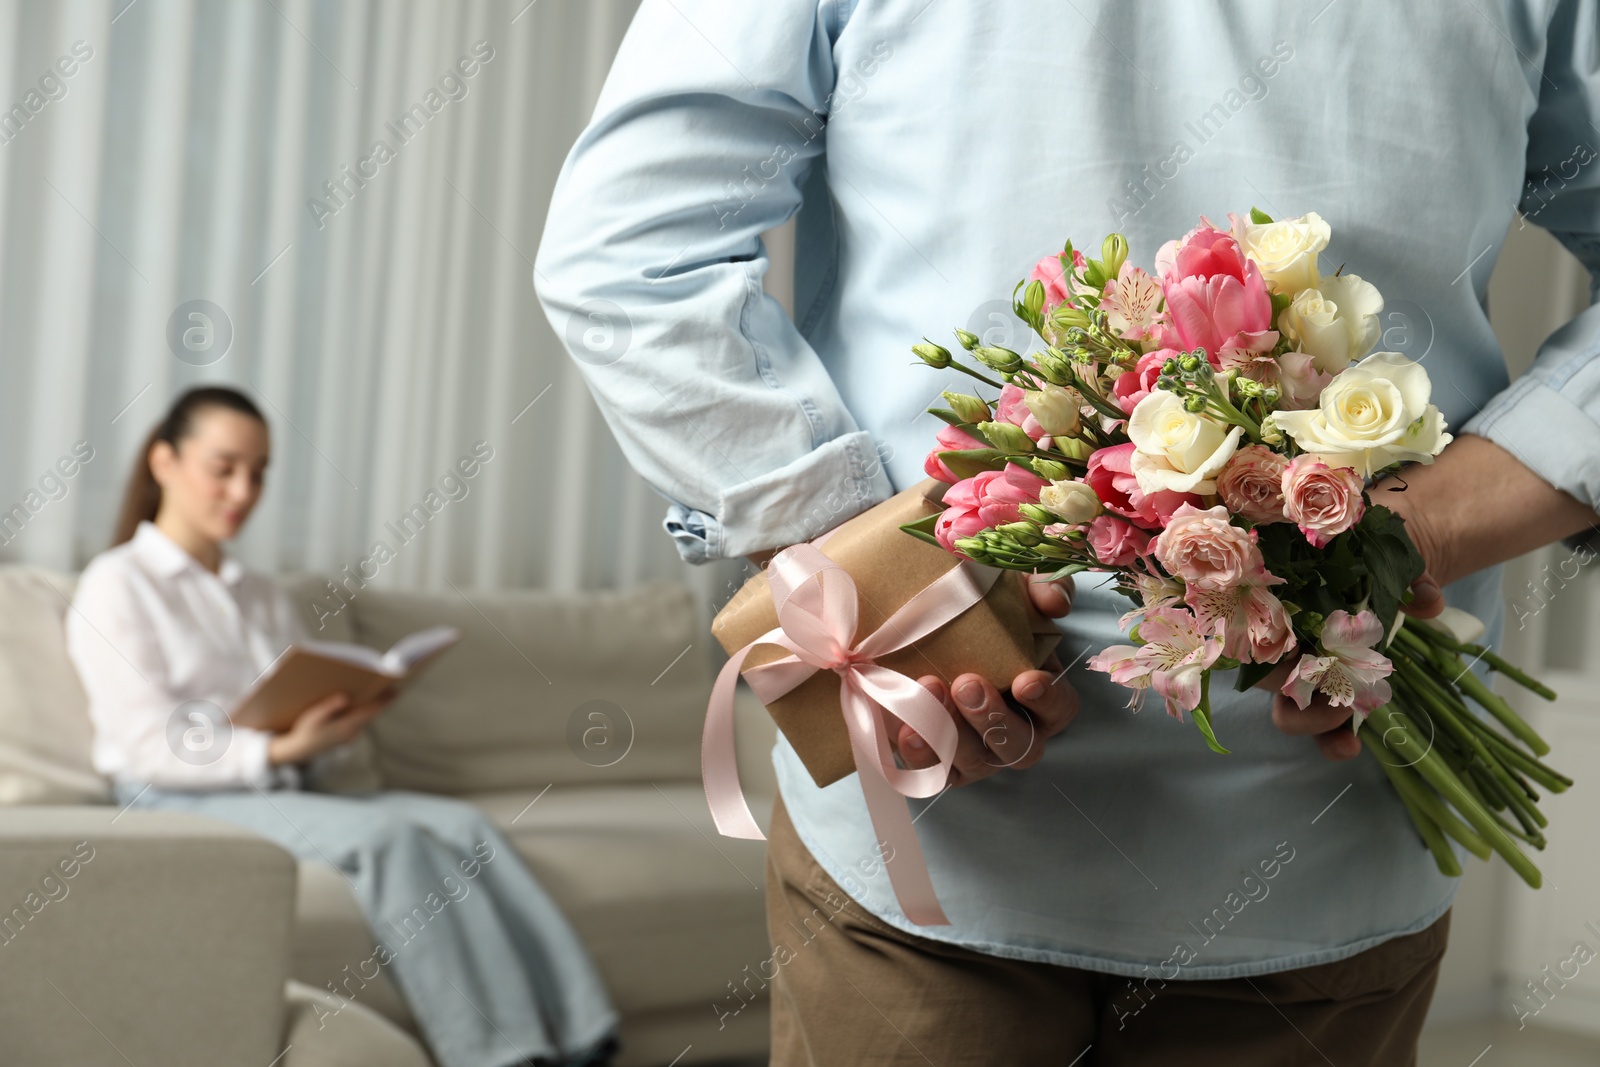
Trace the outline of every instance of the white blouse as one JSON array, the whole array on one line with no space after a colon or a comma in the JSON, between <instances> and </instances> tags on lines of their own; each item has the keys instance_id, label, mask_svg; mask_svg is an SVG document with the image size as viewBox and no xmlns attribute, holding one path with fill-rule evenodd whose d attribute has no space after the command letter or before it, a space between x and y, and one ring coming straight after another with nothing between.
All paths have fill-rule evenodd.
<instances>
[{"instance_id":1,"label":"white blouse","mask_svg":"<svg viewBox=\"0 0 1600 1067\"><path fill-rule=\"evenodd\" d=\"M306 640L305 630L287 595L270 578L250 571L226 552L214 574L151 522L144 521L131 540L95 556L82 573L66 623L67 649L86 691L95 734L91 758L96 769L118 781L172 789L299 788L301 774L295 765L272 766L268 761L270 732L230 725L225 714L290 643Z\"/></svg>"}]
</instances>

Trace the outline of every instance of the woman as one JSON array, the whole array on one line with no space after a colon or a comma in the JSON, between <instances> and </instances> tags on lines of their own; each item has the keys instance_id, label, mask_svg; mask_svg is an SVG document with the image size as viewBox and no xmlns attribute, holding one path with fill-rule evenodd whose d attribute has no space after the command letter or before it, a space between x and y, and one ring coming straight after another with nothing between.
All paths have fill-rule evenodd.
<instances>
[{"instance_id":1,"label":"woman","mask_svg":"<svg viewBox=\"0 0 1600 1067\"><path fill-rule=\"evenodd\" d=\"M282 734L230 726L225 713L286 646L306 636L288 597L267 577L249 571L220 547L237 535L259 499L269 455L269 427L250 399L228 388L204 387L185 392L151 433L137 460L113 544L84 569L68 621L68 647L89 697L95 767L113 778L119 804L193 811L250 827L301 858L334 864L350 882L379 946L367 966L388 966L441 1067L608 1063L616 1048L616 1014L588 955L569 925L488 817L465 801L401 791L336 796L308 791L302 776L348 757L361 732L393 696L352 705L341 693L313 704Z\"/></svg>"}]
</instances>

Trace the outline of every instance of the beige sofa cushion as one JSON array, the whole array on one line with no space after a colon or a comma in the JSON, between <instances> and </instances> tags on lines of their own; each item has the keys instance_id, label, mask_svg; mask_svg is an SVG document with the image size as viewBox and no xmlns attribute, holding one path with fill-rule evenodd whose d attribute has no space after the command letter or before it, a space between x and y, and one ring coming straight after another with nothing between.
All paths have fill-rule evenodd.
<instances>
[{"instance_id":1,"label":"beige sofa cushion","mask_svg":"<svg viewBox=\"0 0 1600 1067\"><path fill-rule=\"evenodd\" d=\"M89 757L93 731L87 712L87 699L65 647L64 619L76 586L76 575L25 566L0 566L0 804L72 804L109 802L109 785L93 768Z\"/></svg>"},{"instance_id":2,"label":"beige sofa cushion","mask_svg":"<svg viewBox=\"0 0 1600 1067\"><path fill-rule=\"evenodd\" d=\"M447 623L463 630L463 642L438 659L371 727L383 787L453 794L543 787L547 785L699 780L700 731L710 687L708 662L693 595L683 584L654 584L621 591L558 593L543 591L486 591L447 596L363 590L353 601L357 640L380 649L423 627Z\"/></svg>"},{"instance_id":3,"label":"beige sofa cushion","mask_svg":"<svg viewBox=\"0 0 1600 1067\"><path fill-rule=\"evenodd\" d=\"M571 922L592 955L616 1006L627 1017L694 1006L712 1032L718 1029L711 1004L735 1006L726 985L771 955L764 920L764 842L719 837L713 825L699 783L555 786L549 789L472 795L467 798L491 816ZM371 955L374 941L345 878L327 863L301 862L292 978L321 990L331 982L346 996L415 1033L415 1022L386 969L367 982L344 968ZM752 796L752 808L763 826L771 816L772 796Z\"/></svg>"}]
</instances>

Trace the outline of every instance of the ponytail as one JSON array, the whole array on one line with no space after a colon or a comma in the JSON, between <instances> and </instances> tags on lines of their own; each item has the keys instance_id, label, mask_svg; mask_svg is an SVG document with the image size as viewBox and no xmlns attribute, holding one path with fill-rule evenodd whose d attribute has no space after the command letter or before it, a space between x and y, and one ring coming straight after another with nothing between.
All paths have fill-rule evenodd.
<instances>
[{"instance_id":1,"label":"ponytail","mask_svg":"<svg viewBox=\"0 0 1600 1067\"><path fill-rule=\"evenodd\" d=\"M156 444L164 441L176 449L182 440L193 434L199 414L212 408L223 408L253 417L264 424L265 420L258 408L245 395L227 387L205 386L192 388L176 399L163 419L152 428L136 457L125 491L111 546L115 547L131 539L141 521L153 521L159 512L162 498L161 490L150 468L149 459L151 451Z\"/></svg>"}]
</instances>

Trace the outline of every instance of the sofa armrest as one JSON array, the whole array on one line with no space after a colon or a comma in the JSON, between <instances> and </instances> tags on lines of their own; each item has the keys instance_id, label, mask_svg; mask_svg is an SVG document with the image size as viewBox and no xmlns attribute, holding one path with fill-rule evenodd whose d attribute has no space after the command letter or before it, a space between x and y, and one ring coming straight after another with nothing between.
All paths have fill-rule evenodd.
<instances>
[{"instance_id":1,"label":"sofa armrest","mask_svg":"<svg viewBox=\"0 0 1600 1067\"><path fill-rule=\"evenodd\" d=\"M268 1065L283 1052L284 1004L296 887L296 861L288 852L240 827L187 813L117 809L110 806L0 807L0 1008L0 1042L6 1062L126 1067L127 1063L212 1067L218 1063Z\"/></svg>"}]
</instances>

